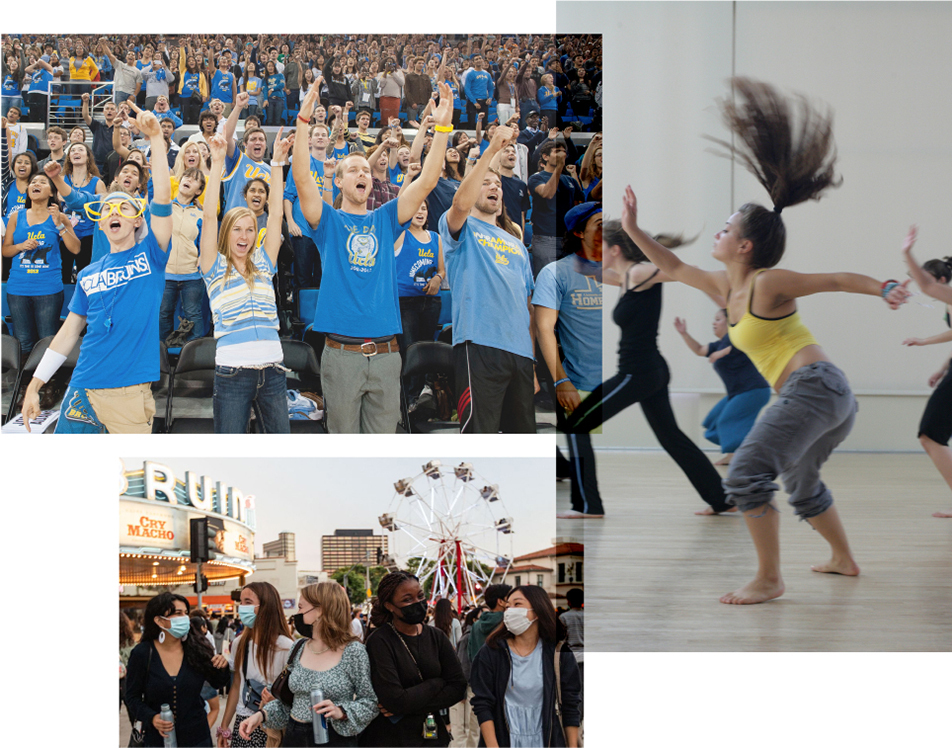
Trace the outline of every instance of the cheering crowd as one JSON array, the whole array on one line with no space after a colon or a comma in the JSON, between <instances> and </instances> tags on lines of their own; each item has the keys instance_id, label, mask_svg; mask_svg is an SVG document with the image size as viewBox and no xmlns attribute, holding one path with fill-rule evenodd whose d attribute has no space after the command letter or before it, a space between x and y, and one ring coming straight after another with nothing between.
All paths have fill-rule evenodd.
<instances>
[{"instance_id":1,"label":"cheering crowd","mask_svg":"<svg viewBox=\"0 0 952 748\"><path fill-rule=\"evenodd\" d=\"M461 432L535 432L535 396L541 380L561 408L601 380L586 329L600 329L601 134L575 136L600 124L600 37L313 37L207 39L195 37L42 40L4 37L4 226L5 290L12 329L26 355L39 340L57 333L24 396L24 415L39 413L38 391L83 338L57 432L152 432L152 385L159 380L160 345L176 346L210 333L216 337L214 431L245 432L253 409L260 431L289 431L287 390L281 340L313 327L328 432L394 433L401 416L401 385L408 402L431 390L432 376L400 379L408 347L418 341L451 340L455 377L448 383ZM47 128L44 160L22 122L46 113L28 89L66 60L84 126ZM315 312L301 308L302 290L320 289ZM64 288L75 282L68 315L60 325ZM66 67L40 95L55 96ZM183 123L199 126L188 138L181 131ZM113 78L107 97L96 87ZM293 124L291 131L261 127Z\"/></svg>"},{"instance_id":2,"label":"cheering crowd","mask_svg":"<svg viewBox=\"0 0 952 748\"><path fill-rule=\"evenodd\" d=\"M496 584L486 587L483 604L457 613L451 599L439 598L431 608L417 576L398 570L381 579L367 621L352 608L345 589L333 581L302 588L296 615L286 618L278 591L266 582L253 582L241 588L237 621L191 610L186 598L165 591L149 601L137 627L120 611L120 703L125 705L137 745L162 746L172 732L179 746L212 745L211 729L216 729L216 746L429 746L578 746L581 717L583 635L582 590L569 591L569 609L559 615L542 587ZM324 742L314 742L317 732L324 731ZM228 692L223 708L218 693Z\"/></svg>"}]
</instances>

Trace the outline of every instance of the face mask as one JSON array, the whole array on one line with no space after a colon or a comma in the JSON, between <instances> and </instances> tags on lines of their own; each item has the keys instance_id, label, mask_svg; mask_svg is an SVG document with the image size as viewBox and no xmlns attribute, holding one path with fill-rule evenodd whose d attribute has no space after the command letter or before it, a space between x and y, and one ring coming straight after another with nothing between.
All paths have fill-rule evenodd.
<instances>
[{"instance_id":1,"label":"face mask","mask_svg":"<svg viewBox=\"0 0 952 748\"><path fill-rule=\"evenodd\" d=\"M405 623L413 625L421 623L426 619L427 606L425 601L419 601L399 608L399 618Z\"/></svg>"},{"instance_id":2,"label":"face mask","mask_svg":"<svg viewBox=\"0 0 952 748\"><path fill-rule=\"evenodd\" d=\"M308 624L304 622L303 618L305 614L303 613L298 613L292 616L295 629L302 637L308 638L312 638L313 634L313 624Z\"/></svg>"},{"instance_id":3,"label":"face mask","mask_svg":"<svg viewBox=\"0 0 952 748\"><path fill-rule=\"evenodd\" d=\"M503 622L509 632L517 636L525 632L535 621L528 621L528 610L524 608L507 608L504 612Z\"/></svg>"},{"instance_id":4,"label":"face mask","mask_svg":"<svg viewBox=\"0 0 952 748\"><path fill-rule=\"evenodd\" d=\"M162 629L177 639L182 639L187 635L190 630L189 616L180 616L172 618L162 617L170 622L170 629Z\"/></svg>"},{"instance_id":5,"label":"face mask","mask_svg":"<svg viewBox=\"0 0 952 748\"><path fill-rule=\"evenodd\" d=\"M250 628L253 628L256 619L255 606L253 605L238 605L238 614L239 618L244 625Z\"/></svg>"}]
</instances>

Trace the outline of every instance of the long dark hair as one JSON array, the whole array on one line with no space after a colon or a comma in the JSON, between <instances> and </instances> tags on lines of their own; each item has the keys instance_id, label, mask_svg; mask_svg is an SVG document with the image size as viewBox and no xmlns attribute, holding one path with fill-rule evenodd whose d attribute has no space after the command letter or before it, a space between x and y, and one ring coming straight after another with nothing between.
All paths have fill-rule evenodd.
<instances>
[{"instance_id":1,"label":"long dark hair","mask_svg":"<svg viewBox=\"0 0 952 748\"><path fill-rule=\"evenodd\" d=\"M190 613L190 607L187 599L181 595L165 592L154 597L147 603L144 615L144 630L141 638L142 642L151 642L158 639L162 631L155 622L156 617L168 616L175 612L175 602L179 601L185 603L186 611ZM195 671L207 677L215 673L215 669L211 664L211 660L216 652L206 637L189 633L182 642L184 653L184 661Z\"/></svg>"},{"instance_id":2,"label":"long dark hair","mask_svg":"<svg viewBox=\"0 0 952 748\"><path fill-rule=\"evenodd\" d=\"M952 280L952 256L939 259L933 259L928 261L922 265L922 269L936 278L939 282L948 283Z\"/></svg>"},{"instance_id":3,"label":"long dark hair","mask_svg":"<svg viewBox=\"0 0 952 748\"><path fill-rule=\"evenodd\" d=\"M280 595L274 586L266 582L251 582L243 588L251 591L258 597L259 605L254 627L246 627L236 643L234 666L236 672L241 670L250 641L256 644L256 660L259 672L271 681L279 674L271 671L273 658L278 650L277 643L278 637L283 635L291 639L291 632L285 619Z\"/></svg>"},{"instance_id":4,"label":"long dark hair","mask_svg":"<svg viewBox=\"0 0 952 748\"><path fill-rule=\"evenodd\" d=\"M370 615L372 627L379 628L392 621L393 614L385 608L385 603L391 602L398 587L406 581L419 581L418 577L406 571L390 572L378 583L377 594L373 599Z\"/></svg>"},{"instance_id":5,"label":"long dark hair","mask_svg":"<svg viewBox=\"0 0 952 748\"><path fill-rule=\"evenodd\" d=\"M134 630L132 622L125 612L121 610L119 612L120 617L119 622L119 647L121 648L130 646L135 644Z\"/></svg>"},{"instance_id":6,"label":"long dark hair","mask_svg":"<svg viewBox=\"0 0 952 748\"><path fill-rule=\"evenodd\" d=\"M433 626L442 631L450 638L452 634L452 622L454 617L450 600L446 598L441 598L435 605L433 621Z\"/></svg>"},{"instance_id":7,"label":"long dark hair","mask_svg":"<svg viewBox=\"0 0 952 748\"><path fill-rule=\"evenodd\" d=\"M29 187L35 178L43 177L47 182L51 192L50 196L47 202L47 206L59 203L58 191L55 184L43 171L40 171L30 177L27 193L25 197L25 207L29 210L32 206L32 200L29 193Z\"/></svg>"},{"instance_id":8,"label":"long dark hair","mask_svg":"<svg viewBox=\"0 0 952 748\"><path fill-rule=\"evenodd\" d=\"M555 644L558 640L557 631L556 615L547 593L540 587L532 585L523 585L515 588L508 594L507 599L511 597L513 593L520 592L527 600L537 618L538 634L545 643ZM499 648L501 642L515 637L506 627L503 621L486 637L485 644L493 648Z\"/></svg>"},{"instance_id":9,"label":"long dark hair","mask_svg":"<svg viewBox=\"0 0 952 748\"><path fill-rule=\"evenodd\" d=\"M767 191L773 203L773 211L753 203L745 203L738 210L742 217L741 234L754 244L750 262L754 268L769 268L779 263L785 248L785 228L779 213L785 208L812 199L817 201L828 188L841 186L843 180L835 175L836 151L832 131L832 113L817 111L803 96L784 97L770 84L742 77L731 78L732 89L743 101L739 104L728 98L718 101L724 122L740 142L736 146L723 140L707 138L728 150L725 156L737 158L757 179Z\"/></svg>"}]
</instances>

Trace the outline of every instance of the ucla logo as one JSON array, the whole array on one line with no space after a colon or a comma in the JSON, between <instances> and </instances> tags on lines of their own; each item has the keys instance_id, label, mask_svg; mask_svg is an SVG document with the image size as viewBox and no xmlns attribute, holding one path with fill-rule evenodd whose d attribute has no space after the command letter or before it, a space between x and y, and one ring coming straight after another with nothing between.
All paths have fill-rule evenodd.
<instances>
[{"instance_id":1,"label":"ucla logo","mask_svg":"<svg viewBox=\"0 0 952 748\"><path fill-rule=\"evenodd\" d=\"M349 261L351 265L361 267L373 267L375 264L375 260L379 247L375 236L370 233L353 233L349 238L347 242L347 248L349 256Z\"/></svg>"},{"instance_id":2,"label":"ucla logo","mask_svg":"<svg viewBox=\"0 0 952 748\"><path fill-rule=\"evenodd\" d=\"M86 294L90 295L123 286L135 279L150 275L151 271L146 253L141 252L123 266L104 269L99 272L90 274L80 280L80 285Z\"/></svg>"},{"instance_id":3,"label":"ucla logo","mask_svg":"<svg viewBox=\"0 0 952 748\"><path fill-rule=\"evenodd\" d=\"M271 177L270 172L263 170L252 164L248 164L245 169L244 174L244 178L248 180L259 178L270 184Z\"/></svg>"}]
</instances>

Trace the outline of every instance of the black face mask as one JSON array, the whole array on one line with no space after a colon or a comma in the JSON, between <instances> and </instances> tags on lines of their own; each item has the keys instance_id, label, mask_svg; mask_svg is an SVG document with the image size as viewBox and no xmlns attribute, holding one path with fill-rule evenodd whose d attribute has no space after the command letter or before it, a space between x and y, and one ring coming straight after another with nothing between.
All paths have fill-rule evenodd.
<instances>
[{"instance_id":1,"label":"black face mask","mask_svg":"<svg viewBox=\"0 0 952 748\"><path fill-rule=\"evenodd\" d=\"M303 638L312 638L313 634L313 626L305 623L303 620L304 613L298 613L292 616L295 629Z\"/></svg>"},{"instance_id":2,"label":"black face mask","mask_svg":"<svg viewBox=\"0 0 952 748\"><path fill-rule=\"evenodd\" d=\"M399 608L399 613L398 617L405 623L413 625L421 623L425 620L427 611L427 605L425 601L419 601Z\"/></svg>"}]
</instances>

